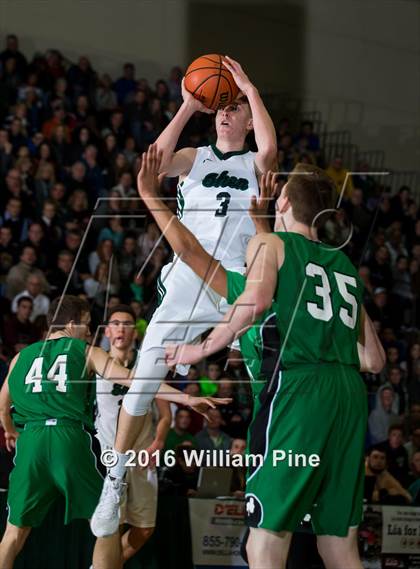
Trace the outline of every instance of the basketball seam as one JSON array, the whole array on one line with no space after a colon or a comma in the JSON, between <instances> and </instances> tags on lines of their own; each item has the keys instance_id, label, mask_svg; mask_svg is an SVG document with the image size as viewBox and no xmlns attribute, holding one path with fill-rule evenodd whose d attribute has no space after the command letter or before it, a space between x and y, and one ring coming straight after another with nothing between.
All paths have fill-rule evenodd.
<instances>
[{"instance_id":1,"label":"basketball seam","mask_svg":"<svg viewBox=\"0 0 420 569\"><path fill-rule=\"evenodd\" d=\"M223 57L219 56L219 68L218 81L213 98L210 104L210 108L214 107L213 106L214 101L218 93L220 83L220 79L222 75L222 58Z\"/></svg>"},{"instance_id":2,"label":"basketball seam","mask_svg":"<svg viewBox=\"0 0 420 569\"><path fill-rule=\"evenodd\" d=\"M205 56L201 56L201 58L211 62L214 63L218 64L219 62L214 60L209 57Z\"/></svg>"},{"instance_id":3,"label":"basketball seam","mask_svg":"<svg viewBox=\"0 0 420 569\"><path fill-rule=\"evenodd\" d=\"M217 77L219 75L216 73L211 75L210 75L205 78L195 89L192 93L194 95L200 87L202 87L206 81L213 77Z\"/></svg>"},{"instance_id":4,"label":"basketball seam","mask_svg":"<svg viewBox=\"0 0 420 569\"><path fill-rule=\"evenodd\" d=\"M192 69L191 70L186 72L185 77L189 76L188 75L197 71L208 69L214 70L218 70L213 66L203 66L205 67L200 67Z\"/></svg>"}]
</instances>

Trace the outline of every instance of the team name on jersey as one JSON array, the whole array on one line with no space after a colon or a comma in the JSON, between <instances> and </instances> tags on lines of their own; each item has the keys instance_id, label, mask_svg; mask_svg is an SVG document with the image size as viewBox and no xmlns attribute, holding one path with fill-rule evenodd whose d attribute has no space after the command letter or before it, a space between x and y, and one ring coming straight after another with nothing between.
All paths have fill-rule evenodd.
<instances>
[{"instance_id":1,"label":"team name on jersey","mask_svg":"<svg viewBox=\"0 0 420 569\"><path fill-rule=\"evenodd\" d=\"M228 171L226 170L219 173L210 173L205 176L201 184L205 187L217 187L215 188L224 187L228 187L242 191L248 190L249 185L249 181L245 178L239 178L235 176L230 176Z\"/></svg>"}]
</instances>

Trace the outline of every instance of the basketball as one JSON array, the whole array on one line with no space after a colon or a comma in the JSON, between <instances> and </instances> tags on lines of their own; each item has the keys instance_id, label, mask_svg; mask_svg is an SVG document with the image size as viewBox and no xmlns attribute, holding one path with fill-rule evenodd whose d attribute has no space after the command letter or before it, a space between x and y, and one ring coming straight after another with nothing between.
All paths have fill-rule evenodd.
<instances>
[{"instance_id":1,"label":"basketball","mask_svg":"<svg viewBox=\"0 0 420 569\"><path fill-rule=\"evenodd\" d=\"M239 90L230 72L223 64L223 57L218 54L210 54L199 57L192 62L188 68L185 75L185 87L194 97L202 102L207 107L213 110L217 110L233 102L237 96Z\"/></svg>"}]
</instances>

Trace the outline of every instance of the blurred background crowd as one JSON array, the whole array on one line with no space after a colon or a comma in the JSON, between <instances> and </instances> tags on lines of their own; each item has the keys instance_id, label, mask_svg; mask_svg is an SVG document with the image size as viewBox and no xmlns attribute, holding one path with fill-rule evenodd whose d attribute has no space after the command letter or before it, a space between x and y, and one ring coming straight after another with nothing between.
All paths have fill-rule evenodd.
<instances>
[{"instance_id":1,"label":"blurred background crowd","mask_svg":"<svg viewBox=\"0 0 420 569\"><path fill-rule=\"evenodd\" d=\"M10 359L25 346L46 336L46 315L51 300L64 293L81 295L91 301L93 341L107 348L102 332L109 308L125 302L135 310L139 346L157 302L156 280L163 265L170 259L171 251L137 194L136 179L142 153L173 118L181 102L182 69L174 66L168 76L151 85L130 62L123 65L120 76L113 78L94 69L85 55L73 63L55 48L39 55L22 54L16 35L8 35L0 55L0 382L4 379ZM315 163L325 168L337 185L337 198L342 194L339 207L323 226L321 238L344 249L358 267L365 286L365 305L377 328L387 355L386 366L380 375L364 374L369 396L369 427L366 440L366 501L381 503L420 503L420 346L418 294L420 287L420 241L419 188L402 187L392 196L384 177L369 175L369 164L360 164L358 175L350 175L340 154L326 163L320 138L311 121L303 120L298 128L292 128L288 118L277 121L279 171L283 173L281 184L297 162ZM177 453L176 466L161 471L161 492L193 495L197 482L197 470L184 464L182 448L219 449L244 452L246 433L252 411L252 398L245 368L238 353L224 351L198 367L192 366L187 378L177 377L177 385L189 393L233 397L231 405L211 411L208 423L184 408L173 409L173 423L166 445ZM185 128L178 147L207 145L215 140L214 121L210 115L197 113ZM176 208L176 180L165 180L162 191L174 212ZM244 488L244 471L237 469L231 491L240 494ZM2 465L10 462L0 437ZM4 467L0 486L7 487L7 471Z\"/></svg>"}]
</instances>

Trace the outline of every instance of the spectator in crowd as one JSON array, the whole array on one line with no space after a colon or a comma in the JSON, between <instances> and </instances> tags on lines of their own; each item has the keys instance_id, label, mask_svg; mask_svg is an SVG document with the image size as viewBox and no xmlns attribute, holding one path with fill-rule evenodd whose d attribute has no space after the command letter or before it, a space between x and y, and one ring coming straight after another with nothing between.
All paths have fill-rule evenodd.
<instances>
[{"instance_id":1,"label":"spectator in crowd","mask_svg":"<svg viewBox=\"0 0 420 569\"><path fill-rule=\"evenodd\" d=\"M416 451L413 455L411 461L411 473L413 480L408 489L413 501L413 505L420 506L420 452Z\"/></svg>"},{"instance_id":2,"label":"spectator in crowd","mask_svg":"<svg viewBox=\"0 0 420 569\"><path fill-rule=\"evenodd\" d=\"M230 449L232 439L226 433L222 431L223 419L219 408L208 410L208 419L205 428L196 435L197 446L201 450L221 450L225 451Z\"/></svg>"},{"instance_id":3,"label":"spectator in crowd","mask_svg":"<svg viewBox=\"0 0 420 569\"><path fill-rule=\"evenodd\" d=\"M4 66L8 60L13 59L15 63L16 72L21 80L25 79L25 75L27 68L27 61L25 57L19 50L19 42L18 37L14 34L8 34L6 37L6 45L5 50L0 53L0 61Z\"/></svg>"},{"instance_id":4,"label":"spectator in crowd","mask_svg":"<svg viewBox=\"0 0 420 569\"><path fill-rule=\"evenodd\" d=\"M185 441L175 447L175 466L168 468L164 468L160 479L161 487L161 493L190 497L196 495L199 470L194 460L188 460L193 449L193 444L189 441Z\"/></svg>"},{"instance_id":5,"label":"spectator in crowd","mask_svg":"<svg viewBox=\"0 0 420 569\"><path fill-rule=\"evenodd\" d=\"M177 408L175 415L175 420L174 427L169 430L165 444L165 450L173 450L186 441L189 441L193 446L197 446L194 436L190 434L189 430L191 422L191 413L189 409Z\"/></svg>"},{"instance_id":6,"label":"spectator in crowd","mask_svg":"<svg viewBox=\"0 0 420 569\"><path fill-rule=\"evenodd\" d=\"M117 101L120 106L124 104L131 93L133 93L136 87L135 72L135 66L131 63L126 63L123 67L123 74L114 84L114 90L117 96Z\"/></svg>"},{"instance_id":7,"label":"spectator in crowd","mask_svg":"<svg viewBox=\"0 0 420 569\"><path fill-rule=\"evenodd\" d=\"M217 388L216 397L227 398L231 398L232 402L220 409L224 423L224 431L230 436L234 438L246 438L247 426L240 412L234 388L234 384L231 378L222 376L218 381Z\"/></svg>"},{"instance_id":8,"label":"spectator in crowd","mask_svg":"<svg viewBox=\"0 0 420 569\"><path fill-rule=\"evenodd\" d=\"M202 377L200 377L199 381L201 392L203 396L212 396L216 394L218 387L218 381L221 376L221 370L220 365L216 362L208 362L206 368L206 374Z\"/></svg>"},{"instance_id":9,"label":"spectator in crowd","mask_svg":"<svg viewBox=\"0 0 420 569\"><path fill-rule=\"evenodd\" d=\"M37 257L34 247L30 246L24 246L21 253L19 263L12 267L6 277L6 297L11 300L18 294L25 289L28 278L30 274L34 274L38 276L43 284L43 288L48 291L48 288L44 274L40 269L36 268Z\"/></svg>"},{"instance_id":10,"label":"spectator in crowd","mask_svg":"<svg viewBox=\"0 0 420 569\"><path fill-rule=\"evenodd\" d=\"M25 297L31 298L33 303L30 321L33 322L40 316L46 316L50 305L50 299L44 294L43 287L45 280L43 282L38 274L30 274L28 277L25 290L15 296L10 307L15 314L17 311L19 299Z\"/></svg>"},{"instance_id":11,"label":"spectator in crowd","mask_svg":"<svg viewBox=\"0 0 420 569\"><path fill-rule=\"evenodd\" d=\"M79 280L77 272L72 271L75 259L74 254L67 250L63 250L58 254L57 261L57 266L48 273L46 274L51 287L50 295L54 298L64 293L77 296L82 290L82 282Z\"/></svg>"},{"instance_id":12,"label":"spectator in crowd","mask_svg":"<svg viewBox=\"0 0 420 569\"><path fill-rule=\"evenodd\" d=\"M394 400L393 406L393 410L398 416L403 416L406 408L407 394L403 381L403 372L400 366L396 365L391 365L388 369L387 377L388 381L387 383L393 390L395 395Z\"/></svg>"},{"instance_id":13,"label":"spectator in crowd","mask_svg":"<svg viewBox=\"0 0 420 569\"><path fill-rule=\"evenodd\" d=\"M395 398L395 394L392 388L388 386L382 386L377 392L375 409L370 413L368 422L370 438L372 444L378 443L384 441L387 437L390 426L399 422L399 416L391 410Z\"/></svg>"},{"instance_id":14,"label":"spectator in crowd","mask_svg":"<svg viewBox=\"0 0 420 569\"><path fill-rule=\"evenodd\" d=\"M233 467L233 473L231 487L231 493L237 498L244 498L245 494L246 480L246 466L240 466L236 467ZM244 456L246 448L246 440L239 438L234 438L232 441L230 451L231 455L239 455Z\"/></svg>"},{"instance_id":15,"label":"spectator in crowd","mask_svg":"<svg viewBox=\"0 0 420 569\"><path fill-rule=\"evenodd\" d=\"M336 184L338 194L342 193L344 187L344 195L346 199L350 198L352 194L354 189L352 177L349 171L344 167L343 162L343 158L340 156L336 156L327 168L326 173L333 179Z\"/></svg>"},{"instance_id":16,"label":"spectator in crowd","mask_svg":"<svg viewBox=\"0 0 420 569\"><path fill-rule=\"evenodd\" d=\"M408 453L409 462L413 457L414 453L420 451L420 420L418 423L414 423L411 425L410 436L410 440L404 445Z\"/></svg>"},{"instance_id":17,"label":"spectator in crowd","mask_svg":"<svg viewBox=\"0 0 420 569\"><path fill-rule=\"evenodd\" d=\"M29 225L29 220L22 214L22 202L20 198L12 197L8 199L4 212L0 221L0 225L7 225L11 228L13 240L14 243L18 243L24 241L27 237Z\"/></svg>"},{"instance_id":18,"label":"spectator in crowd","mask_svg":"<svg viewBox=\"0 0 420 569\"><path fill-rule=\"evenodd\" d=\"M372 446L368 451L365 464L366 479L365 486L365 498L369 503L392 504L398 504L402 505L413 502L411 496L393 476L387 471L387 463L386 452L376 446Z\"/></svg>"},{"instance_id":19,"label":"spectator in crowd","mask_svg":"<svg viewBox=\"0 0 420 569\"><path fill-rule=\"evenodd\" d=\"M17 301L17 312L8 317L5 322L3 338L5 346L9 349L12 355L19 352L28 345L39 340L40 336L36 328L30 319L33 307L33 302L31 298L23 296Z\"/></svg>"},{"instance_id":20,"label":"spectator in crowd","mask_svg":"<svg viewBox=\"0 0 420 569\"><path fill-rule=\"evenodd\" d=\"M400 482L403 487L406 487L408 481L409 467L408 453L403 444L404 442L404 430L402 425L394 425L389 428L388 439L385 441L376 445L376 448L385 451L387 458L387 468L389 473Z\"/></svg>"}]
</instances>

